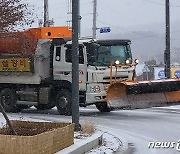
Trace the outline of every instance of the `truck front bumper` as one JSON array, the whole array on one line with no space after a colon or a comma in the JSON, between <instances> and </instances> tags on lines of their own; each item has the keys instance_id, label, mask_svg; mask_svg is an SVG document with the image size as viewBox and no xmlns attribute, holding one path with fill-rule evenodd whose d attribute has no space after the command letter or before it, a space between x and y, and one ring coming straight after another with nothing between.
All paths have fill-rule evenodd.
<instances>
[{"instance_id":1,"label":"truck front bumper","mask_svg":"<svg viewBox=\"0 0 180 154\"><path fill-rule=\"evenodd\" d=\"M106 91L102 91L99 93L86 93L86 105L89 105L94 104L98 102L104 102L106 98Z\"/></svg>"}]
</instances>

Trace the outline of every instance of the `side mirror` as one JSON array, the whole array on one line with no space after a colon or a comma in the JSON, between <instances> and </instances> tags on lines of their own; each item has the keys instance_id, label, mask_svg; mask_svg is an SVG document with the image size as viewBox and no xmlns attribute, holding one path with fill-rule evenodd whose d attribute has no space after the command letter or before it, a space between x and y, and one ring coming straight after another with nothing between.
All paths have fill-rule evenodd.
<instances>
[{"instance_id":1,"label":"side mirror","mask_svg":"<svg viewBox=\"0 0 180 154\"><path fill-rule=\"evenodd\" d=\"M98 43L92 43L93 48L98 49L100 46Z\"/></svg>"},{"instance_id":2,"label":"side mirror","mask_svg":"<svg viewBox=\"0 0 180 154\"><path fill-rule=\"evenodd\" d=\"M139 61L138 59L135 59L134 62L136 65L140 62Z\"/></svg>"},{"instance_id":3,"label":"side mirror","mask_svg":"<svg viewBox=\"0 0 180 154\"><path fill-rule=\"evenodd\" d=\"M56 56L56 61L60 61L60 56Z\"/></svg>"}]
</instances>

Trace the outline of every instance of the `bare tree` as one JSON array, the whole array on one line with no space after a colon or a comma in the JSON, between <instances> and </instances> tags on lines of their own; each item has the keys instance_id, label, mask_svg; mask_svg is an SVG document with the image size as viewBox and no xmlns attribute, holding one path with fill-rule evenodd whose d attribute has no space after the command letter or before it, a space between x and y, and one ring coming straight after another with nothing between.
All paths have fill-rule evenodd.
<instances>
[{"instance_id":1,"label":"bare tree","mask_svg":"<svg viewBox=\"0 0 180 154\"><path fill-rule=\"evenodd\" d=\"M33 22L33 8L29 9L31 7L27 4L22 2L22 0L0 0L0 32L11 31L15 29L17 27L24 27L26 25L31 25Z\"/></svg>"}]
</instances>

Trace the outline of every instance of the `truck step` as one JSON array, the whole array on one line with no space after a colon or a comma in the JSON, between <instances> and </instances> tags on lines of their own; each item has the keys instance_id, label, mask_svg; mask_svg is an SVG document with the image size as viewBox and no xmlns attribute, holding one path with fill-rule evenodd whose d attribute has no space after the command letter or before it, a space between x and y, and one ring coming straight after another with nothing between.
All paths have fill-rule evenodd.
<instances>
[{"instance_id":1,"label":"truck step","mask_svg":"<svg viewBox=\"0 0 180 154\"><path fill-rule=\"evenodd\" d=\"M15 92L19 95L26 95L37 96L37 92L29 91L17 91Z\"/></svg>"},{"instance_id":2,"label":"truck step","mask_svg":"<svg viewBox=\"0 0 180 154\"><path fill-rule=\"evenodd\" d=\"M38 103L39 102L26 101L17 101L17 104L20 105L37 105Z\"/></svg>"}]
</instances>

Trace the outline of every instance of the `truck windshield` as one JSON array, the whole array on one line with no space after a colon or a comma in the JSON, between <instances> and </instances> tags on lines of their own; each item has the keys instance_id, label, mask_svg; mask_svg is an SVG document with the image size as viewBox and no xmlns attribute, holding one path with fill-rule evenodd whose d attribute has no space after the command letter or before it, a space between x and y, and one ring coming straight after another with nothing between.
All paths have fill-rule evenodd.
<instances>
[{"instance_id":1,"label":"truck windshield","mask_svg":"<svg viewBox=\"0 0 180 154\"><path fill-rule=\"evenodd\" d=\"M109 66L111 62L113 62L117 60L119 60L121 64L124 64L127 59L129 59L131 63L132 61L132 57L130 47L129 45L110 45L106 46L102 45L104 46L100 46L95 49L94 48L94 52L92 52L92 48L91 47L91 51L88 55L88 64L94 66Z\"/></svg>"}]
</instances>

